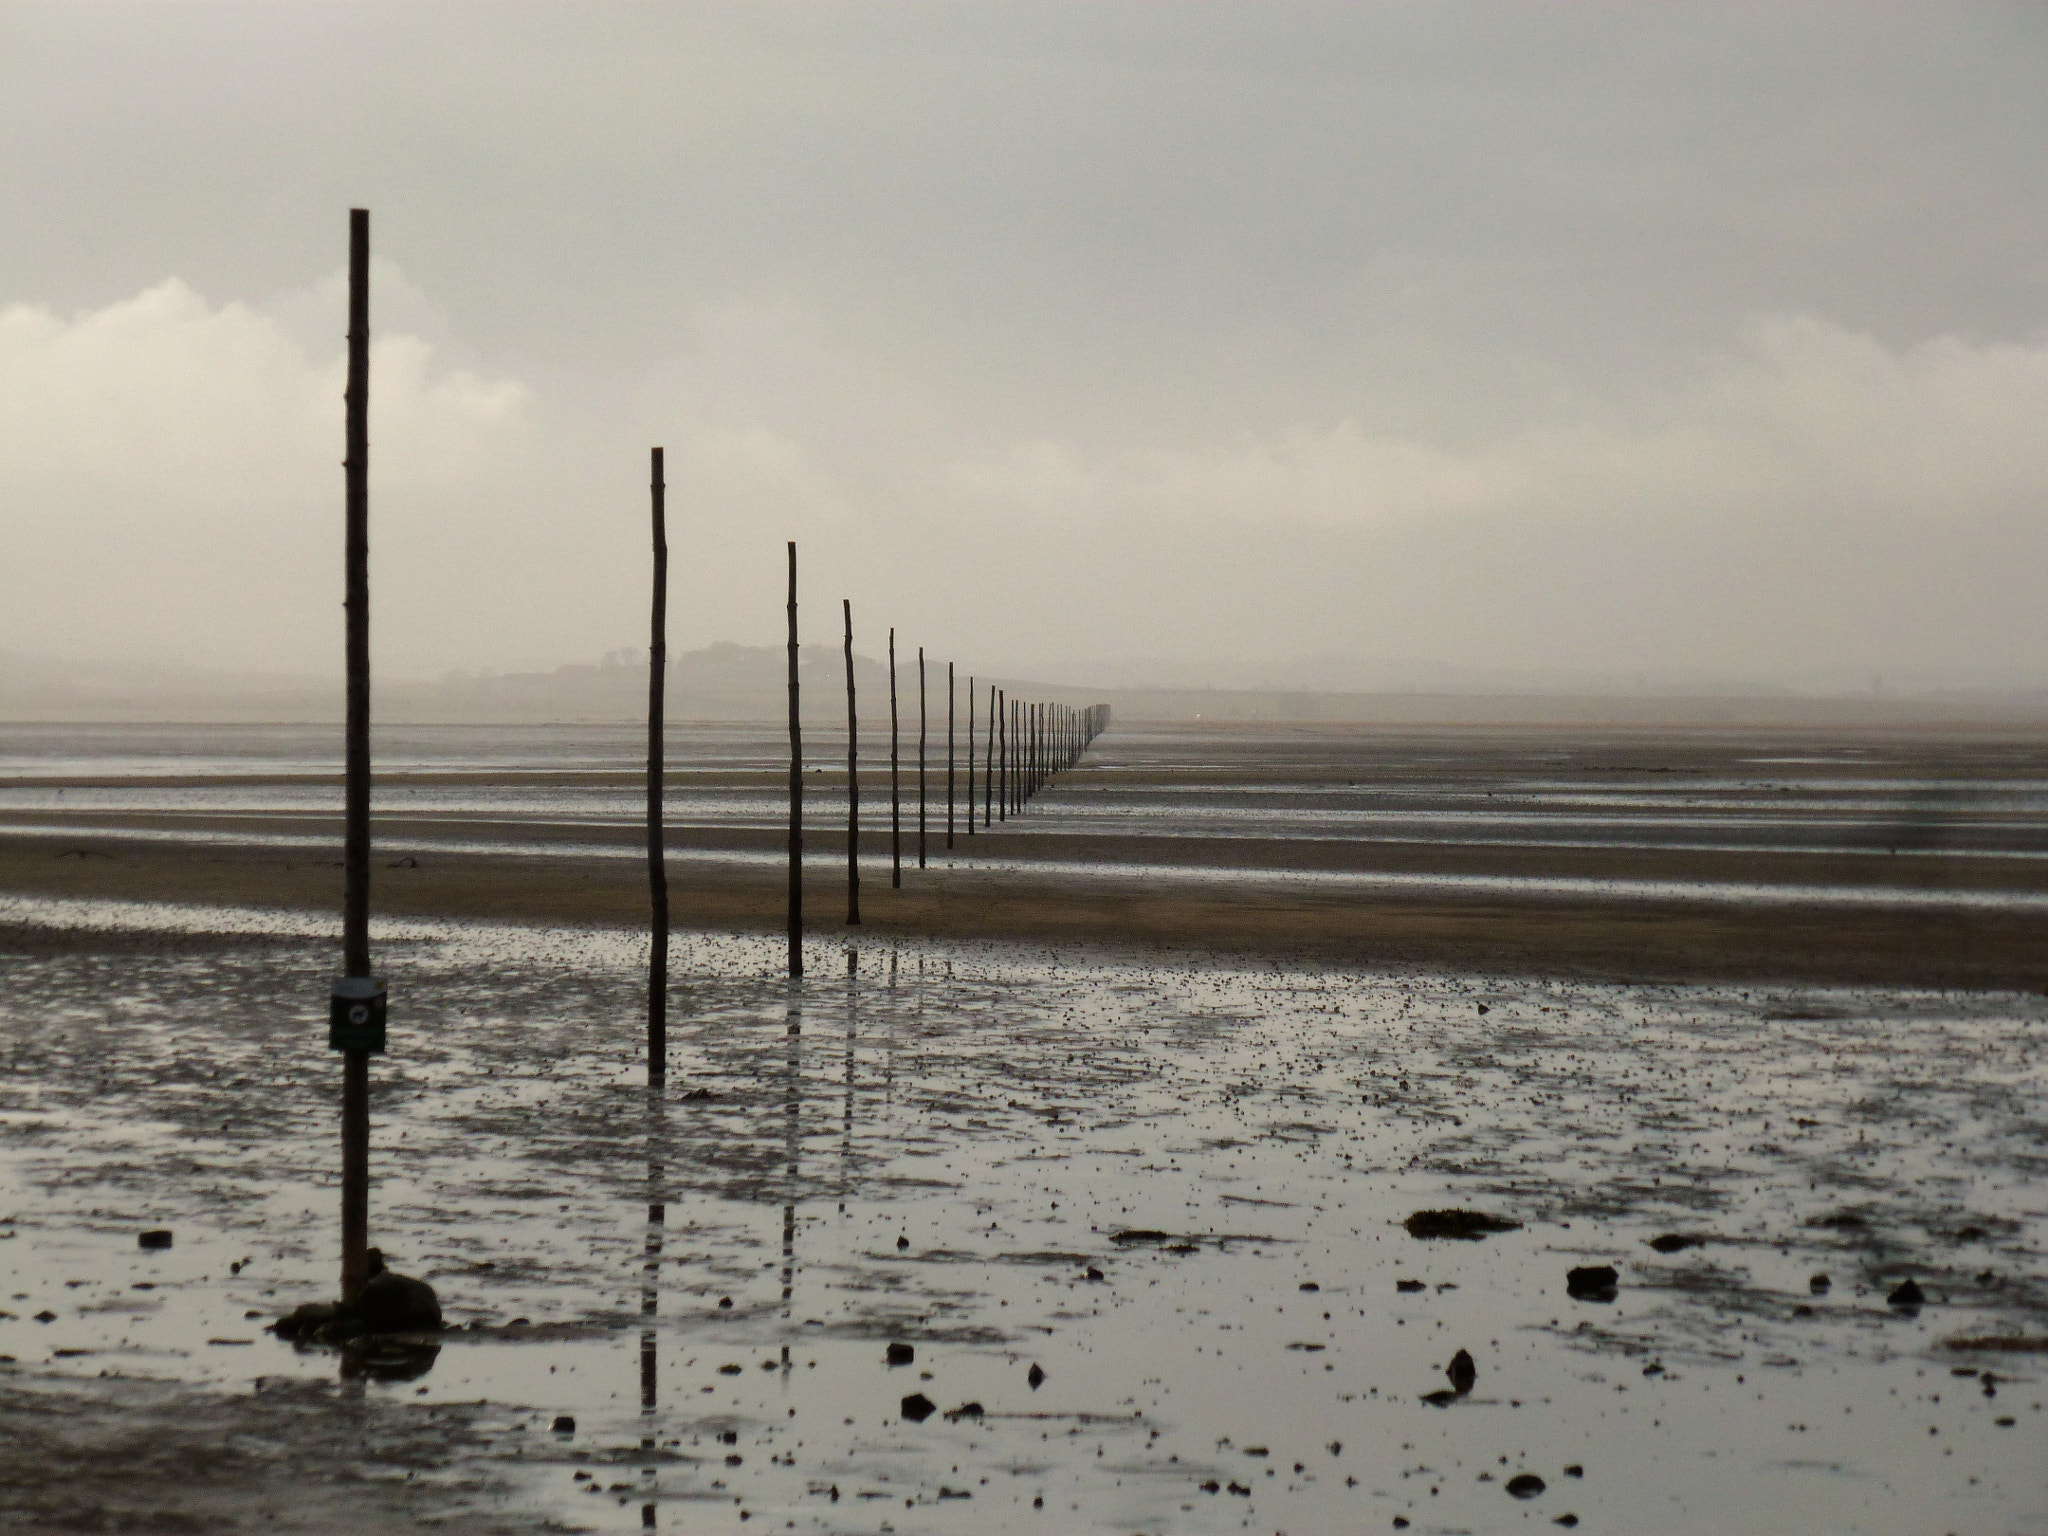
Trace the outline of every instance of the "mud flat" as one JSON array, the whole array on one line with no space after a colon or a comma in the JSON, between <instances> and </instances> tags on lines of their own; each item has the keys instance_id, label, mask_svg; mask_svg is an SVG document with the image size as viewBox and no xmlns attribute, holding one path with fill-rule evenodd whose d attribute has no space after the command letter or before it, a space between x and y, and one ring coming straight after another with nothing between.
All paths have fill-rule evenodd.
<instances>
[{"instance_id":1,"label":"mud flat","mask_svg":"<svg viewBox=\"0 0 2048 1536\"><path fill-rule=\"evenodd\" d=\"M2048 737L2016 730L1418 729L1271 727L1114 729L1023 816L966 836L964 761L957 777L955 850L944 850L942 776L932 773L930 864L894 893L874 877L887 851L885 779L871 780L864 837L869 928L904 937L1129 943L1241 956L1624 980L1791 980L1873 985L2027 987L2048 986ZM0 889L26 895L331 909L337 898L338 794L332 733L293 728L10 727L0 727ZM637 741L629 730L403 728L386 734L377 789L378 909L403 915L634 926L644 920ZM670 741L670 840L678 922L773 931L781 925L782 744L764 729L681 726ZM809 774L814 913L830 913L844 840L842 783L828 762Z\"/></svg>"},{"instance_id":2,"label":"mud flat","mask_svg":"<svg viewBox=\"0 0 2048 1536\"><path fill-rule=\"evenodd\" d=\"M1788 984L1647 985L1149 953L1094 945L877 937L813 945L810 980L790 989L773 940L735 930L677 940L673 1076L655 1097L637 1080L640 943L595 927L387 918L376 938L395 1001L392 1052L376 1066L373 1234L400 1266L433 1280L455 1328L431 1348L363 1360L296 1350L261 1330L266 1316L332 1288L335 1065L320 1044L330 925L276 909L14 896L0 902L0 1510L9 1529L336 1529L408 1528L882 1532L1362 1530L2030 1531L2048 1518L2045 1272L2048 1006L2037 995ZM1414 1211L1477 1210L1519 1224L1472 1241L1411 1236ZM1572 1295L1569 1270L1613 1267L1613 1291Z\"/></svg>"}]
</instances>

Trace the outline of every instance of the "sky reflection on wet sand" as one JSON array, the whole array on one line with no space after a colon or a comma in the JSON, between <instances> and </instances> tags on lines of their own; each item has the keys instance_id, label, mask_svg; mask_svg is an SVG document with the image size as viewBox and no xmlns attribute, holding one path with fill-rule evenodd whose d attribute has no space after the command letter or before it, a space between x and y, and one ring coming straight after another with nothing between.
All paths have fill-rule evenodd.
<instances>
[{"instance_id":1,"label":"sky reflection on wet sand","mask_svg":"<svg viewBox=\"0 0 2048 1536\"><path fill-rule=\"evenodd\" d=\"M1953 1354L1948 1336L2048 1332L2042 1273L2040 999L1778 988L1555 985L908 942L813 946L813 977L792 995L770 939L693 935L676 940L672 1079L656 1106L637 1077L641 942L605 932L416 922L381 925L379 963L393 980L393 1052L375 1066L373 1240L438 1287L454 1331L425 1375L368 1389L425 1403L488 1400L509 1413L485 1458L517 1488L511 1505L600 1529L768 1527L841 1531L1163 1530L1504 1529L1573 1512L1588 1530L1983 1529L2045 1511L2038 1356ZM8 1168L0 1370L161 1375L244 1393L256 1377L333 1376L331 1353L297 1353L259 1330L271 1313L333 1287L333 1070L316 1025L331 955L324 922L287 915L4 899L0 1154ZM1528 1225L1480 1243L1418 1242L1397 1224L1411 1210L1449 1204L1499 1211ZM1564 1270L1588 1262L1621 1268L1612 1305L1568 1299ZM1477 1360L1477 1386L1441 1409L1424 1403L1459 1347ZM1934 1300L1915 1316L1886 1307L1885 1290L1913 1274ZM169 1252L137 1250L142 1225L176 1229ZM1666 1231L1709 1240L1665 1256L1646 1243ZM1526 1504L1503 1490L1525 1470L1549 1486ZM939 1412L908 1424L899 1400L921 1390ZM62 946L18 938L51 927L76 930ZM887 1366L888 1342L914 1344L914 1364Z\"/></svg>"}]
</instances>

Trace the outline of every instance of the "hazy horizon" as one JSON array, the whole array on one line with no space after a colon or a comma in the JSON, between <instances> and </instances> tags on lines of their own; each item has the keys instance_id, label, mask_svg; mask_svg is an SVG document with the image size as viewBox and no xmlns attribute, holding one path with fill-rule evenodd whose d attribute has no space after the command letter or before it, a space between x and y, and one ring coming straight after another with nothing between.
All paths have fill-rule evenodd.
<instances>
[{"instance_id":1,"label":"hazy horizon","mask_svg":"<svg viewBox=\"0 0 2048 1536\"><path fill-rule=\"evenodd\" d=\"M780 640L784 541L802 544L806 638L831 644L846 595L871 656L883 630L987 672L1275 678L1369 672L1731 680L1831 687L2037 687L2048 682L2048 265L2038 234L2048 223L2048 12L2004 4L1838 8L1343 4L412 5L370 4L16 4L0 15L0 171L16 234L0 253L0 652L327 676L340 666L341 267L350 205L373 210L373 610L380 677L552 669L645 643L647 447L668 449L674 647Z\"/></svg>"}]
</instances>

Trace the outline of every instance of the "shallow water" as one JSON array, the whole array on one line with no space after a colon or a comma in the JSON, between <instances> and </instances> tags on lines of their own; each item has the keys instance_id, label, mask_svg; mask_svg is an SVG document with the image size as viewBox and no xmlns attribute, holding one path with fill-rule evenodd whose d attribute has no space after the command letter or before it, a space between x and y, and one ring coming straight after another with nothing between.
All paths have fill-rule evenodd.
<instances>
[{"instance_id":1,"label":"shallow water","mask_svg":"<svg viewBox=\"0 0 2048 1536\"><path fill-rule=\"evenodd\" d=\"M1085 775L1060 778L1032 804L1023 824L1036 833L1578 848L1890 855L1900 851L2021 859L2048 858L2048 761L2034 739L1824 739L1824 751L1775 755L1766 748L1786 733L1724 731L1597 733L1145 729L1118 726L1090 747ZM0 813L137 814L249 817L339 813L340 735L335 727L0 725ZM446 823L434 836L457 838L491 825L634 827L644 815L644 735L629 726L386 727L376 734L377 816ZM768 725L686 723L667 733L671 829L774 829L786 823L786 737ZM813 730L806 763L822 776L810 809L819 826L843 825L842 735ZM887 731L863 732L864 829L887 829ZM945 818L942 729L928 748L927 816L935 833ZM905 815L914 818L915 729L901 737ZM964 833L967 799L965 732L956 742L955 819Z\"/></svg>"},{"instance_id":2,"label":"shallow water","mask_svg":"<svg viewBox=\"0 0 2048 1536\"><path fill-rule=\"evenodd\" d=\"M392 1053L375 1064L373 1241L438 1287L454 1331L424 1375L366 1391L503 1410L485 1459L518 1488L513 1503L594 1529L1293 1531L1521 1529L1571 1512L1589 1531L2048 1529L2040 1355L1952 1353L1949 1336L2048 1333L2040 1178L2048 1171L2047 1008L2038 997L1511 983L932 943L812 945L809 981L790 989L775 941L714 935L675 941L671 1080L650 1100L640 1070L642 942L599 932L406 922L377 930L393 997ZM269 1315L334 1285L336 1064L321 1045L330 925L289 915L4 899L0 954L0 1183L1 1371L167 1375L233 1392L341 1366L260 1331ZM1479 1243L1419 1242L1398 1224L1411 1210L1457 1204L1527 1224ZM1607 1261L1622 1271L1613 1303L1569 1299L1564 1270ZM1457 1348L1478 1362L1473 1391L1431 1406ZM1911 1274L1933 1299L1916 1314L1887 1307L1884 1292ZM1708 1240L1667 1256L1646 1243L1666 1231ZM907 1423L900 1399L920 1390L940 1411ZM173 1228L170 1251L138 1250L139 1229ZM1524 1471L1548 1485L1527 1503L1504 1491ZM888 1367L887 1342L913 1343L915 1363Z\"/></svg>"}]
</instances>

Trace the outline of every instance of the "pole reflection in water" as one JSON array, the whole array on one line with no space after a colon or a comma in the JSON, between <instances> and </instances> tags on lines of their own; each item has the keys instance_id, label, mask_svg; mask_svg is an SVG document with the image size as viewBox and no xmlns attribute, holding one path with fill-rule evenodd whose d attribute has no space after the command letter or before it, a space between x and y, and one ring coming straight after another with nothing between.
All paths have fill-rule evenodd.
<instances>
[{"instance_id":1,"label":"pole reflection in water","mask_svg":"<svg viewBox=\"0 0 2048 1536\"><path fill-rule=\"evenodd\" d=\"M789 997L786 1024L785 1135L787 1171L783 1213L781 1295L784 1338L780 1352L780 1365L786 1387L792 1363L787 1335L791 1320L795 1258L796 1209L800 1169L801 1065L802 1008L800 992L793 984Z\"/></svg>"},{"instance_id":2,"label":"pole reflection in water","mask_svg":"<svg viewBox=\"0 0 2048 1536\"><path fill-rule=\"evenodd\" d=\"M656 1527L656 1506L652 1499L658 1474L659 1429L657 1421L658 1387L657 1314L665 1231L665 1159L666 1121L663 1083L657 1079L646 1087L646 1190L647 1212L644 1236L641 1295L640 1378L642 1473L648 1497L641 1510L641 1525L649 1530Z\"/></svg>"},{"instance_id":3,"label":"pole reflection in water","mask_svg":"<svg viewBox=\"0 0 2048 1536\"><path fill-rule=\"evenodd\" d=\"M840 1181L841 1212L852 1186L853 1132L855 1109L855 1061L858 1025L858 954L850 946L847 951L845 1065L842 1149Z\"/></svg>"}]
</instances>

